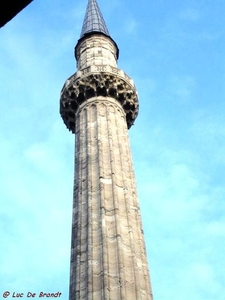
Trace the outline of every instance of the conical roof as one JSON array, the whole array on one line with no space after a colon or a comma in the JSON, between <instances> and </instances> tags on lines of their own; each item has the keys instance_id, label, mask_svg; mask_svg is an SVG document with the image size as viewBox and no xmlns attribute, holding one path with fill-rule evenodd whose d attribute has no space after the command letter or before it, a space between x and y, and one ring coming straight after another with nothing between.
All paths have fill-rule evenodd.
<instances>
[{"instance_id":1,"label":"conical roof","mask_svg":"<svg viewBox=\"0 0 225 300\"><path fill-rule=\"evenodd\" d=\"M108 36L110 36L105 22L97 2L96 0L89 0L87 8L81 33L81 38L85 35L92 32L99 32L104 34Z\"/></svg>"}]
</instances>

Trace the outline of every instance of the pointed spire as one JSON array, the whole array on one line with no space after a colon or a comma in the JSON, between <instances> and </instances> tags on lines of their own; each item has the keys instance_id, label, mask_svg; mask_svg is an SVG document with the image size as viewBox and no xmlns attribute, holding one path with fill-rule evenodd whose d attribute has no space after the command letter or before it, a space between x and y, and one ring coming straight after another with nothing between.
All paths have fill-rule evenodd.
<instances>
[{"instance_id":1,"label":"pointed spire","mask_svg":"<svg viewBox=\"0 0 225 300\"><path fill-rule=\"evenodd\" d=\"M85 35L92 32L99 32L104 34L108 36L110 36L108 30L101 12L97 2L96 0L89 0L87 8L81 33L81 38Z\"/></svg>"}]
</instances>

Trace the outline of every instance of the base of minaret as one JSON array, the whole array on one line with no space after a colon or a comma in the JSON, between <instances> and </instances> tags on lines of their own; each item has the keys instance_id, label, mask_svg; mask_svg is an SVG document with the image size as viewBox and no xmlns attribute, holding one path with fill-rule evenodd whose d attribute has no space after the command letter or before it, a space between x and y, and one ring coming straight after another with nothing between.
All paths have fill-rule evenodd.
<instances>
[{"instance_id":1,"label":"base of minaret","mask_svg":"<svg viewBox=\"0 0 225 300\"><path fill-rule=\"evenodd\" d=\"M115 99L108 97L93 97L81 104L76 113L76 144L74 198L72 236L71 271L70 290L70 300L87 299L101 300L99 299L153 300L152 296L142 227L131 156L127 129L126 116L121 104Z\"/></svg>"}]
</instances>

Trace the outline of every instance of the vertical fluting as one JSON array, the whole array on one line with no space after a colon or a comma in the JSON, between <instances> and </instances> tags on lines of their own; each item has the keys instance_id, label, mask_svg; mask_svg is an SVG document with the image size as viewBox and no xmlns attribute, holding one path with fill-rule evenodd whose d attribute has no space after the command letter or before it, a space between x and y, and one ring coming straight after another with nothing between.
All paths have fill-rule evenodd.
<instances>
[{"instance_id":1,"label":"vertical fluting","mask_svg":"<svg viewBox=\"0 0 225 300\"><path fill-rule=\"evenodd\" d=\"M148 271L140 217L128 138L126 121L124 112L120 104L112 98L96 97L90 99L83 104L77 113L76 122L76 164L74 190L74 204L72 236L71 275L70 300L81 299L94 300L107 299L146 300L151 299L151 292L148 283Z\"/></svg>"},{"instance_id":2,"label":"vertical fluting","mask_svg":"<svg viewBox=\"0 0 225 300\"><path fill-rule=\"evenodd\" d=\"M120 53L116 43L110 36L96 0L89 0L81 36L75 48L75 57L77 61L77 72L66 81L61 91L60 106L60 113L67 128L76 134L75 153L75 169L72 232L70 286L69 300L153 300L150 283L139 205L137 195L128 135L128 130L133 124L138 114L138 97L133 81L121 70L117 69L117 60Z\"/></svg>"}]
</instances>

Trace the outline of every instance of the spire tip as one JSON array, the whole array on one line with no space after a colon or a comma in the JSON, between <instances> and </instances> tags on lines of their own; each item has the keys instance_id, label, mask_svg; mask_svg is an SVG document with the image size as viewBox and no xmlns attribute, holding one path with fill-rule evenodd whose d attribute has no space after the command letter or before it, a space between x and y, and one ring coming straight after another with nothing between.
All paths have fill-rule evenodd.
<instances>
[{"instance_id":1,"label":"spire tip","mask_svg":"<svg viewBox=\"0 0 225 300\"><path fill-rule=\"evenodd\" d=\"M81 38L85 35L92 32L99 32L104 34L108 36L110 36L105 22L97 2L96 0L89 0L88 3L82 29L80 38Z\"/></svg>"}]
</instances>

